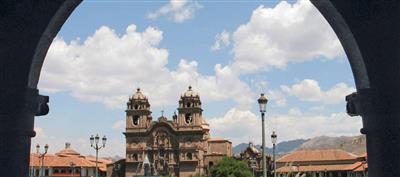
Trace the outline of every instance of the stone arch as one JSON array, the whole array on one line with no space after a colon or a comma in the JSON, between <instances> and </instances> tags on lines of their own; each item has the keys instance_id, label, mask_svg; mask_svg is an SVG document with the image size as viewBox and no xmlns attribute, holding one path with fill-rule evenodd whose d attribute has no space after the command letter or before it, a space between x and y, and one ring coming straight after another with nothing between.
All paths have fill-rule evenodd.
<instances>
[{"instance_id":1,"label":"stone arch","mask_svg":"<svg viewBox=\"0 0 400 177\"><path fill-rule=\"evenodd\" d=\"M345 51L353 72L355 83L357 89L370 88L370 84L369 79L362 55L352 32L344 19L332 3L327 0L310 0L313 4L320 12L328 22L335 32L341 43ZM64 23L75 8L79 5L82 0L67 0L69 1L64 1L56 13L51 19L47 27L43 33L37 45L32 61L29 74L28 86L31 88L37 88L41 70L46 54L54 38Z\"/></svg>"},{"instance_id":2,"label":"stone arch","mask_svg":"<svg viewBox=\"0 0 400 177\"><path fill-rule=\"evenodd\" d=\"M400 77L399 70L399 55L393 48L398 47L400 39L389 39L399 35L392 32L400 29L399 11L400 1L385 1L381 0L373 1L311 0L314 5L327 20L337 35L348 57L354 77L356 87L358 91L372 88L377 90L377 94L366 92L360 98L365 104L363 118L364 128L367 124L367 119L377 126L371 126L371 134L367 134L367 141L370 162L371 176L398 176L399 172L400 160L393 154L397 154L400 146L398 121L399 115L398 108L400 95L398 91L400 84L396 83ZM29 144L33 129L33 118L35 114L38 94L36 89L45 55L53 39L70 14L79 4L82 0L52 0L44 1L25 0L23 1L12 1L6 2L0 12L0 36L5 42L13 45L2 44L0 49L0 67L2 84L0 89L0 117L3 122L0 126L2 131L0 138L0 143L9 145L0 147L0 157L1 171L5 171L5 176L27 176L28 172ZM380 23L385 30L366 25L373 28L368 32L386 32L387 34L370 39L365 34L357 36L361 30L348 25L354 23L355 15L350 13L352 6L358 3L366 3L367 7L360 7L365 13L380 12L387 9L394 16L386 16L387 22ZM29 36L29 40L23 41L29 44L23 46L25 54L16 54L21 44L17 35L11 29L20 31L22 36ZM376 51L370 52L372 48L360 45L364 43L377 41L386 44L381 46ZM20 30L24 28L29 29L37 27L34 35L30 36L28 30ZM373 128L390 128L389 130L378 132ZM377 3L384 8L377 10L372 8ZM375 58L383 58L385 62L379 63L373 60ZM21 7L26 7L26 13L15 10ZM37 21L29 21L33 18L24 18L32 14ZM389 93L382 99L379 94ZM379 24L375 21L369 21L374 25ZM379 115L380 119L376 119L374 115ZM356 38L365 39L357 42ZM17 125L12 128L6 125ZM41 12L33 7L45 11ZM341 16L346 12L348 16ZM391 137L392 141L386 141ZM15 72L18 68L19 73ZM346 19L350 19L347 23Z\"/></svg>"},{"instance_id":3,"label":"stone arch","mask_svg":"<svg viewBox=\"0 0 400 177\"><path fill-rule=\"evenodd\" d=\"M343 47L348 59L351 66L352 72L354 77L355 83L357 89L361 89L370 88L370 83L366 67L361 53L358 45L353 35L353 34L345 20L332 3L331 1L325 0L310 0L313 4L320 12L328 22L333 29L341 43Z\"/></svg>"},{"instance_id":4,"label":"stone arch","mask_svg":"<svg viewBox=\"0 0 400 177\"><path fill-rule=\"evenodd\" d=\"M50 46L54 38L70 15L74 10L81 2L83 0L65 0L60 6L56 12L50 20L46 28L42 34L38 42L33 56L28 78L28 87L36 89L39 81L41 69L44 62L45 57Z\"/></svg>"}]
</instances>

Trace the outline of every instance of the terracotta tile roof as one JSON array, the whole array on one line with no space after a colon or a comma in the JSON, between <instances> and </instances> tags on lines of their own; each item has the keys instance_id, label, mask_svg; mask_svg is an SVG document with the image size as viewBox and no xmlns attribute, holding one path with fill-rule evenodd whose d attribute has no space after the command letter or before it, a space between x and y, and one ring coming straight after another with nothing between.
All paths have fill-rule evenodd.
<instances>
[{"instance_id":1,"label":"terracotta tile roof","mask_svg":"<svg viewBox=\"0 0 400 177\"><path fill-rule=\"evenodd\" d=\"M94 159L87 159L86 157L78 156L61 156L49 154L45 156L43 165L46 167L70 167L70 163L72 162L74 163L76 167L93 168L95 168L96 164ZM36 167L41 166L41 160L40 162L37 154L31 154L30 161L30 166ZM111 163L111 160L99 159L99 163L98 163L100 172L101 171L106 171L106 164Z\"/></svg>"},{"instance_id":2,"label":"terracotta tile roof","mask_svg":"<svg viewBox=\"0 0 400 177\"><path fill-rule=\"evenodd\" d=\"M62 156L80 156L80 153L79 153L73 149L71 148L71 144L67 142L66 144L65 142L65 149L62 150L56 153L55 154L55 155Z\"/></svg>"},{"instance_id":3,"label":"terracotta tile roof","mask_svg":"<svg viewBox=\"0 0 400 177\"><path fill-rule=\"evenodd\" d=\"M106 168L107 164L113 163L112 162L112 160L104 159L99 158L98 160L99 170L102 171L107 171L107 166ZM94 157L85 157L86 160L88 160L94 164L95 164L96 160Z\"/></svg>"},{"instance_id":4,"label":"terracotta tile roof","mask_svg":"<svg viewBox=\"0 0 400 177\"><path fill-rule=\"evenodd\" d=\"M355 164L343 164L339 165L319 165L301 166L285 166L277 169L278 174L279 173L296 172L305 172L330 171L352 171L354 166L353 165Z\"/></svg>"},{"instance_id":5,"label":"terracotta tile roof","mask_svg":"<svg viewBox=\"0 0 400 177\"><path fill-rule=\"evenodd\" d=\"M367 153L366 152L360 155L359 156L359 157L366 158L367 158Z\"/></svg>"},{"instance_id":6,"label":"terracotta tile roof","mask_svg":"<svg viewBox=\"0 0 400 177\"><path fill-rule=\"evenodd\" d=\"M78 167L95 167L95 164L88 160L84 158L77 156L63 156L51 155L47 155L44 157L44 161L43 165L45 166L54 167L69 167L71 162L72 162ZM39 166L41 165L38 157L37 154L33 154L32 153L31 158L30 166Z\"/></svg>"},{"instance_id":7,"label":"terracotta tile roof","mask_svg":"<svg viewBox=\"0 0 400 177\"><path fill-rule=\"evenodd\" d=\"M366 171L368 168L368 164L364 163L362 164L364 165L361 165L357 168L352 171L359 172Z\"/></svg>"},{"instance_id":8,"label":"terracotta tile roof","mask_svg":"<svg viewBox=\"0 0 400 177\"><path fill-rule=\"evenodd\" d=\"M327 161L348 160L356 160L357 156L353 154L346 152L342 150L334 149L336 150L313 150L299 151L295 151L289 154L288 154L277 160L277 162L284 162L282 163L289 162L302 162L323 161Z\"/></svg>"},{"instance_id":9,"label":"terracotta tile roof","mask_svg":"<svg viewBox=\"0 0 400 177\"><path fill-rule=\"evenodd\" d=\"M355 163L349 166L348 169L349 170L354 170L359 167L364 163L362 162L355 162Z\"/></svg>"}]
</instances>

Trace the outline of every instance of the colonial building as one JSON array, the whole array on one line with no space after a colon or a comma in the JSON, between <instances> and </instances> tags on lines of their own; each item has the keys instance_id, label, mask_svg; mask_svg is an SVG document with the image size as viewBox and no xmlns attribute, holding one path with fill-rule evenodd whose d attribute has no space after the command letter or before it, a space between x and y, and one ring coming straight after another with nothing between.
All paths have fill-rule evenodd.
<instances>
[{"instance_id":1,"label":"colonial building","mask_svg":"<svg viewBox=\"0 0 400 177\"><path fill-rule=\"evenodd\" d=\"M232 146L230 141L222 139L211 139L209 126L204 119L202 113L203 112L202 105L199 95L189 86L188 90L181 95L178 102L178 112L173 114L171 120L163 115L154 121L151 114L150 104L146 96L138 88L135 94L131 97L127 103L126 118L126 130L124 134L126 138L126 158L124 166L125 172L125 176L130 177L137 175L169 175L183 177L187 177L191 175L207 173L207 169L224 156L232 156Z\"/></svg>"},{"instance_id":2,"label":"colonial building","mask_svg":"<svg viewBox=\"0 0 400 177\"><path fill-rule=\"evenodd\" d=\"M30 157L30 177L72 177L70 176L79 177L93 177L95 174L96 166L96 162L95 158L81 155L80 153L72 149L70 143L66 143L65 148L54 154L46 154L43 159L38 157L40 156L36 153L32 153ZM106 164L113 162L111 160L103 159L98 159L99 177L106 177Z\"/></svg>"},{"instance_id":3,"label":"colonial building","mask_svg":"<svg viewBox=\"0 0 400 177\"><path fill-rule=\"evenodd\" d=\"M237 158L247 163L248 167L253 170L253 175L256 177L262 176L263 172L262 165L262 154L256 147L252 142L249 142L248 147L239 154L241 155ZM271 176L272 168L271 164L272 164L270 156L266 154L266 160L267 172L267 176Z\"/></svg>"},{"instance_id":4,"label":"colonial building","mask_svg":"<svg viewBox=\"0 0 400 177\"><path fill-rule=\"evenodd\" d=\"M295 151L289 154L288 154L277 160L277 172L279 177L292 177L296 176L313 177L365 177L368 167L366 161L366 154L359 156L343 151L343 150L334 149L332 150L315 150Z\"/></svg>"}]
</instances>

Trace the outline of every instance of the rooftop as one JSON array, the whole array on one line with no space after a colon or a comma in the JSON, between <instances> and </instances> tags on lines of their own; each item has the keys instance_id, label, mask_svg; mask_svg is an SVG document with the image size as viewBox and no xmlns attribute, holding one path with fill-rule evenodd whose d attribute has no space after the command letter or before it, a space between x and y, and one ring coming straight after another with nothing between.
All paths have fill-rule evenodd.
<instances>
[{"instance_id":1,"label":"rooftop","mask_svg":"<svg viewBox=\"0 0 400 177\"><path fill-rule=\"evenodd\" d=\"M73 150L70 143L66 143L65 149L62 150L54 154L46 154L44 158L43 166L48 167L70 167L72 162L76 167L92 168L96 168L96 162L95 158L87 156L80 155L77 151ZM36 167L41 166L41 161L40 161L37 153L32 153L30 156L30 166ZM111 163L113 162L111 160L103 159L98 159L99 169L101 171L106 171L106 164Z\"/></svg>"},{"instance_id":2,"label":"rooftop","mask_svg":"<svg viewBox=\"0 0 400 177\"><path fill-rule=\"evenodd\" d=\"M289 154L288 154L277 160L277 162L303 162L322 161L330 161L351 160L356 160L357 156L348 152L341 150L337 149L333 149L331 150L311 150L299 151L295 151Z\"/></svg>"}]
</instances>

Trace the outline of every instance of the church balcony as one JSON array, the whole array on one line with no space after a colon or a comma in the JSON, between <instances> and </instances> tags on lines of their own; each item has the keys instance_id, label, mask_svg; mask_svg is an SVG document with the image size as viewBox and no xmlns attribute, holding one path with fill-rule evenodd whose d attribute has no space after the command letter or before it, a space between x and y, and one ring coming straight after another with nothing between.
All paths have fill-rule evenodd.
<instances>
[{"instance_id":1,"label":"church balcony","mask_svg":"<svg viewBox=\"0 0 400 177\"><path fill-rule=\"evenodd\" d=\"M179 126L178 132L183 133L191 133L191 134L195 132L202 133L203 133L207 130L202 127L203 126L197 125L187 125L185 126Z\"/></svg>"},{"instance_id":2,"label":"church balcony","mask_svg":"<svg viewBox=\"0 0 400 177\"><path fill-rule=\"evenodd\" d=\"M180 163L199 163L199 160L195 159L182 159L181 158Z\"/></svg>"},{"instance_id":3,"label":"church balcony","mask_svg":"<svg viewBox=\"0 0 400 177\"><path fill-rule=\"evenodd\" d=\"M148 109L141 109L139 110L129 109L125 111L127 113L133 115L150 115L151 113L152 112Z\"/></svg>"},{"instance_id":4,"label":"church balcony","mask_svg":"<svg viewBox=\"0 0 400 177\"><path fill-rule=\"evenodd\" d=\"M202 108L198 107L180 107L182 108L178 108L176 109L180 112L178 113L200 113L204 110Z\"/></svg>"}]
</instances>

